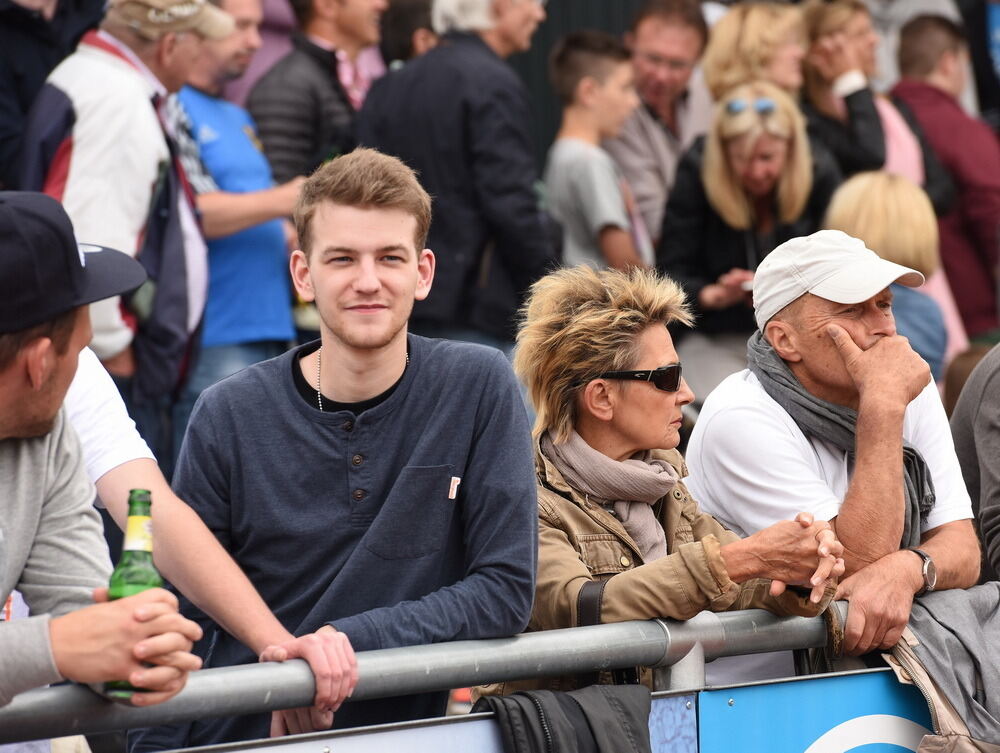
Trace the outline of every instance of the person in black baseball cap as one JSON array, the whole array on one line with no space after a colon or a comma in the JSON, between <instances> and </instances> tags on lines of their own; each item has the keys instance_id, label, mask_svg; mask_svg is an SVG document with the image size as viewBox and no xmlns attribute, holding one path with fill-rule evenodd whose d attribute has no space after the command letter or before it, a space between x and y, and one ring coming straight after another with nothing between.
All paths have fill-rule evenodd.
<instances>
[{"instance_id":1,"label":"person in black baseball cap","mask_svg":"<svg viewBox=\"0 0 1000 753\"><path fill-rule=\"evenodd\" d=\"M145 279L145 271L139 263L126 254L112 249L77 243L69 217L57 201L41 192L0 192L0 334L19 332L51 320L72 309L106 298L135 290Z\"/></svg>"},{"instance_id":2,"label":"person in black baseball cap","mask_svg":"<svg viewBox=\"0 0 1000 753\"><path fill-rule=\"evenodd\" d=\"M45 194L29 192L0 192L0 393L0 438L41 436L49 432L76 369L78 353L90 341L91 331L87 304L136 289L146 278L144 268L127 254L111 249L77 243L69 218L59 203Z\"/></svg>"},{"instance_id":3,"label":"person in black baseball cap","mask_svg":"<svg viewBox=\"0 0 1000 753\"><path fill-rule=\"evenodd\" d=\"M68 217L59 203L42 193L0 192L0 518L4 523L4 567L0 569L0 604L14 588L24 596L33 616L0 624L0 654L6 661L0 677L0 707L24 690L67 679L90 684L123 679L150 691L132 696L136 706L161 702L177 693L201 661L189 651L202 634L198 625L179 615L177 597L160 588L108 603L105 589L111 569L101 523L93 505L94 489L85 472L79 441L61 406L76 370L79 353L92 338L87 304L136 289L147 276L139 263L120 251L78 244Z\"/></svg>"}]
</instances>

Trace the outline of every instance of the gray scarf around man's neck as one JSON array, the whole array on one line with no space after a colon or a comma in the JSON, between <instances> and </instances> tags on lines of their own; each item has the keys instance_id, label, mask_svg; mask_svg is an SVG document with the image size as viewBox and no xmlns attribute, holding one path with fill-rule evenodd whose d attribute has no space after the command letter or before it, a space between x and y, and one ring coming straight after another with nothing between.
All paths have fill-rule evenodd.
<instances>
[{"instance_id":1,"label":"gray scarf around man's neck","mask_svg":"<svg viewBox=\"0 0 1000 753\"><path fill-rule=\"evenodd\" d=\"M766 393L788 413L806 436L828 441L848 454L849 473L853 472L856 438L857 414L854 410L819 399L807 391L758 330L748 339L747 352L749 369L759 380ZM921 522L925 520L935 501L933 482L925 461L916 449L904 442L903 451L904 496L906 508L901 548L918 546L921 538Z\"/></svg>"}]
</instances>

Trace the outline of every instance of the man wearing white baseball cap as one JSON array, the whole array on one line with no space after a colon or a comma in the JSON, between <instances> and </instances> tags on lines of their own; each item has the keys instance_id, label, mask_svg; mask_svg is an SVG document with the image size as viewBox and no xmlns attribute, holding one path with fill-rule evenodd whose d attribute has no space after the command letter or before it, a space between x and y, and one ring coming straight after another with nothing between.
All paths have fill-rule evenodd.
<instances>
[{"instance_id":1,"label":"man wearing white baseball cap","mask_svg":"<svg viewBox=\"0 0 1000 753\"><path fill-rule=\"evenodd\" d=\"M845 654L857 655L895 644L906 625L914 596L937 589L970 587L978 581L980 551L971 521L972 512L942 405L928 367L896 331L892 310L892 282L914 287L924 282L921 273L882 259L860 241L838 231L825 230L781 244L760 264L754 279L754 308L758 329L748 342L748 369L728 377L705 401L688 448L689 487L704 509L737 532L747 535L803 509L831 523L845 546L846 572L836 597L850 601L844 641ZM746 658L715 669L716 679L759 678L793 674L790 653L785 658Z\"/></svg>"}]
</instances>

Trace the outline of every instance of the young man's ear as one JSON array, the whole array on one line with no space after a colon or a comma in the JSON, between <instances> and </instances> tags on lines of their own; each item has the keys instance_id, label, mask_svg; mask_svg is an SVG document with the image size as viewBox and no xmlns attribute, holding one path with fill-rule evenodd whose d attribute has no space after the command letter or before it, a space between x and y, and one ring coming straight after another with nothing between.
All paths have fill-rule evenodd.
<instances>
[{"instance_id":1,"label":"young man's ear","mask_svg":"<svg viewBox=\"0 0 1000 753\"><path fill-rule=\"evenodd\" d=\"M423 249L418 256L417 265L418 276L417 285L414 295L415 300L423 300L427 298L431 289L436 265L436 260L433 252L429 249Z\"/></svg>"},{"instance_id":2,"label":"young man's ear","mask_svg":"<svg viewBox=\"0 0 1000 753\"><path fill-rule=\"evenodd\" d=\"M290 273L294 286L300 298L304 301L315 301L315 292L313 288L312 281L308 266L308 260L304 252L299 249L295 249L291 254L289 263L290 269Z\"/></svg>"},{"instance_id":3,"label":"young man's ear","mask_svg":"<svg viewBox=\"0 0 1000 753\"><path fill-rule=\"evenodd\" d=\"M765 326L764 335L775 351L782 359L788 362L797 362L803 360L798 350L796 333L793 327L787 322L777 319L771 319Z\"/></svg>"}]
</instances>

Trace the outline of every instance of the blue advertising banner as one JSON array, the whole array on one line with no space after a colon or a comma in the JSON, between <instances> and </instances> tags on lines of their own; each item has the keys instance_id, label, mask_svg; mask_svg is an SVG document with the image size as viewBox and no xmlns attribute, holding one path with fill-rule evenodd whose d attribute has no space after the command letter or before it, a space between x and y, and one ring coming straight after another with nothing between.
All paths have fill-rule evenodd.
<instances>
[{"instance_id":1,"label":"blue advertising banner","mask_svg":"<svg viewBox=\"0 0 1000 753\"><path fill-rule=\"evenodd\" d=\"M931 722L926 704L918 688L899 684L894 674L888 670L704 691L698 694L700 753L727 753L737 749L743 753L901 753L915 750L922 737L930 732Z\"/></svg>"}]
</instances>

